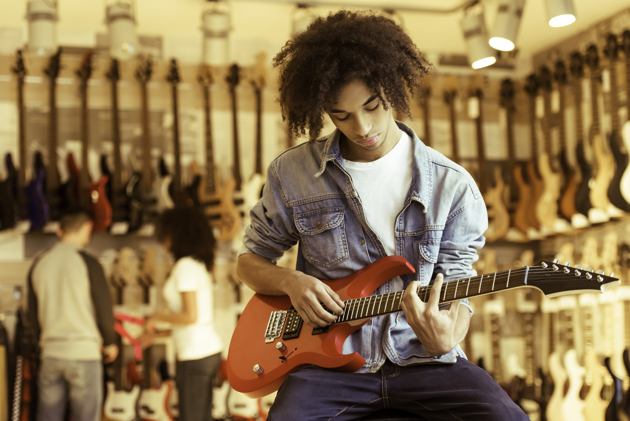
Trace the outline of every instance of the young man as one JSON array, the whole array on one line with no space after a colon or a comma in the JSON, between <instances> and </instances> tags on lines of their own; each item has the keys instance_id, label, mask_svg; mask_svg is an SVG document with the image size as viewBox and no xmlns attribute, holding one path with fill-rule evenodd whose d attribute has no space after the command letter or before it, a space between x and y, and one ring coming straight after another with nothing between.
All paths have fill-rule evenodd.
<instances>
[{"instance_id":1,"label":"young man","mask_svg":"<svg viewBox=\"0 0 630 421\"><path fill-rule=\"evenodd\" d=\"M104 353L106 363L113 361L118 353L115 338L113 308L110 294L102 267L95 258L81 250L89 242L92 229L92 220L84 210L73 210L60 217L60 229L57 233L61 241L37 257L29 273L29 320L39 339L41 363L38 375L38 390L37 421L58 421L64 418L66 403L70 401L70 413L74 421L96 421L101 419L102 411L103 385L102 358Z\"/></svg>"},{"instance_id":2,"label":"young man","mask_svg":"<svg viewBox=\"0 0 630 421\"><path fill-rule=\"evenodd\" d=\"M402 304L403 312L372 319L344 342L343 353L359 352L367 362L357 373L337 373L311 365L289 376L280 389L270 413L270 420L357 420L383 408L397 408L418 414L418 420L524 420L528 418L485 371L467 361L459 345L467 333L472 313L466 300L439 307L439 293L444 280L467 278L475 273L471 267L485 241L487 214L483 199L473 179L464 169L423 144L409 127L394 120L392 111L409 114L407 91L416 92L429 66L413 42L394 22L381 16L343 11L315 21L308 29L288 42L273 61L280 71L280 105L294 135L309 133L310 141L285 152L270 164L262 199L251 211L252 224L245 230L244 249L238 260L237 275L252 289L263 294L286 295L309 326L329 326L343 310L343 303L334 291L319 280L342 278L387 255L401 255L414 265L417 273L392 279L377 289L379 294L406 289ZM275 266L274 262L297 241L299 245L297 271ZM326 112L337 129L331 135L318 139ZM430 298L425 305L415 293L418 287L434 282ZM322 303L335 314L326 312Z\"/></svg>"}]
</instances>

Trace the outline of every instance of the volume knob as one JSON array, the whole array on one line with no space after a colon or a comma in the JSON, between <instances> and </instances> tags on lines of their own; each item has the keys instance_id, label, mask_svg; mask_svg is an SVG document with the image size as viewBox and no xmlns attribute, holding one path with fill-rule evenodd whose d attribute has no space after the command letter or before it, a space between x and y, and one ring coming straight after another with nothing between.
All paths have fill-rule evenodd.
<instances>
[{"instance_id":1,"label":"volume knob","mask_svg":"<svg viewBox=\"0 0 630 421\"><path fill-rule=\"evenodd\" d=\"M285 352L287 348L285 344L284 344L280 341L278 342L277 342L275 346L277 350L281 352Z\"/></svg>"},{"instance_id":2,"label":"volume knob","mask_svg":"<svg viewBox=\"0 0 630 421\"><path fill-rule=\"evenodd\" d=\"M264 370L259 364L255 364L253 368L253 370L256 374L261 375L264 371Z\"/></svg>"}]
</instances>

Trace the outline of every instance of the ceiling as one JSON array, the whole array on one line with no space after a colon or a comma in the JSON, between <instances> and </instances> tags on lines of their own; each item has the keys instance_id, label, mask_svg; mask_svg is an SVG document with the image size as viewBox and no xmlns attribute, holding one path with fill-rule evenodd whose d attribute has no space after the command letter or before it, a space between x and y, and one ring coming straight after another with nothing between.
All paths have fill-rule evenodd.
<instances>
[{"instance_id":1,"label":"ceiling","mask_svg":"<svg viewBox=\"0 0 630 421\"><path fill-rule=\"evenodd\" d=\"M287 40L290 30L290 22L296 6L289 0L231 0L234 28L231 36L233 60L248 64L252 61L256 51L265 50L271 55L278 51ZM208 3L202 0L136 0L138 29L139 34L163 36L165 55L176 57L183 61L197 62L201 49L200 15ZM584 31L599 22L623 11L627 12L626 27L630 29L630 10L627 0L573 0L576 10L577 22L565 28L548 27L544 0L526 0L522 23L517 41L520 59L527 61L536 53ZM428 13L400 12L404 26L422 50L435 53L465 53L466 49L459 24L462 11L450 13ZM104 10L105 0L58 0L59 8L58 37L61 45L92 46L96 41L96 33L105 33ZM17 48L2 38L2 30L11 29L15 38L15 31L20 31L24 43L27 37L27 24L25 20L26 0L14 1L3 3L3 12L0 16L0 43L4 49ZM371 5L376 8L386 5L397 5L437 9L452 9L462 4L465 0L311 0L315 2L343 2L349 7L360 5ZM483 0L488 28L491 32L498 0ZM318 14L326 14L340 7L334 6L312 8Z\"/></svg>"}]
</instances>

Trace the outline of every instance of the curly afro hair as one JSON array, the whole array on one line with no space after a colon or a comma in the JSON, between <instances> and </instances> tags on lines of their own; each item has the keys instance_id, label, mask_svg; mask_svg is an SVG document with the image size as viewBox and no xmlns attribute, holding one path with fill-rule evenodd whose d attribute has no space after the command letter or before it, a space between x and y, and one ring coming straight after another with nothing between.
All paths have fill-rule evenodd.
<instances>
[{"instance_id":1,"label":"curly afro hair","mask_svg":"<svg viewBox=\"0 0 630 421\"><path fill-rule=\"evenodd\" d=\"M409 115L408 94L415 95L430 65L408 35L390 19L383 16L362 12L352 12L343 10L323 18L317 18L306 30L289 40L273 60L273 66L279 68L279 100L283 117L288 123L290 132L296 136L304 136L308 128L311 142L319 137L324 121L324 112L334 106L343 87L354 80L361 79L381 100L386 109L388 103L401 114Z\"/></svg>"}]
</instances>

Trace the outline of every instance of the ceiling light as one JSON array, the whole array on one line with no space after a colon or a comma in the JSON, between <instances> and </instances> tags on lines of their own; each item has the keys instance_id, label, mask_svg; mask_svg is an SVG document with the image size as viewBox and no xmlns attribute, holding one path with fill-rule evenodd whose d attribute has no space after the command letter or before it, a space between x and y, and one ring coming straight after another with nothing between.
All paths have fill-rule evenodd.
<instances>
[{"instance_id":1,"label":"ceiling light","mask_svg":"<svg viewBox=\"0 0 630 421\"><path fill-rule=\"evenodd\" d=\"M514 50L517 36L521 20L524 0L501 0L499 4L497 14L489 44L494 48L501 51L510 51Z\"/></svg>"},{"instance_id":2,"label":"ceiling light","mask_svg":"<svg viewBox=\"0 0 630 421\"><path fill-rule=\"evenodd\" d=\"M297 8L293 9L292 24L292 36L293 36L306 30L311 23L315 20L317 16L307 5L303 4L297 4Z\"/></svg>"},{"instance_id":3,"label":"ceiling light","mask_svg":"<svg viewBox=\"0 0 630 421\"><path fill-rule=\"evenodd\" d=\"M225 66L229 61L229 34L232 28L231 23L231 15L229 6L224 3L214 2L212 6L204 11L202 15L203 47L203 63L214 66Z\"/></svg>"},{"instance_id":4,"label":"ceiling light","mask_svg":"<svg viewBox=\"0 0 630 421\"><path fill-rule=\"evenodd\" d=\"M136 32L136 21L134 0L106 0L106 22L109 28L110 48L110 55L114 58L124 60L134 57L139 51L139 44Z\"/></svg>"},{"instance_id":5,"label":"ceiling light","mask_svg":"<svg viewBox=\"0 0 630 421\"><path fill-rule=\"evenodd\" d=\"M576 18L573 0L545 0L550 27L561 27L569 25L575 22Z\"/></svg>"},{"instance_id":6,"label":"ceiling light","mask_svg":"<svg viewBox=\"0 0 630 421\"><path fill-rule=\"evenodd\" d=\"M28 50L38 55L50 55L57 50L56 23L58 19L57 14L57 5L56 0L32 0L27 2L27 13L26 17L29 23L29 30Z\"/></svg>"},{"instance_id":7,"label":"ceiling light","mask_svg":"<svg viewBox=\"0 0 630 421\"><path fill-rule=\"evenodd\" d=\"M461 21L463 33L467 46L469 60L473 69L480 69L491 65L496 62L496 58L494 54L494 50L490 48L483 12L482 10L480 13L466 13Z\"/></svg>"}]
</instances>

